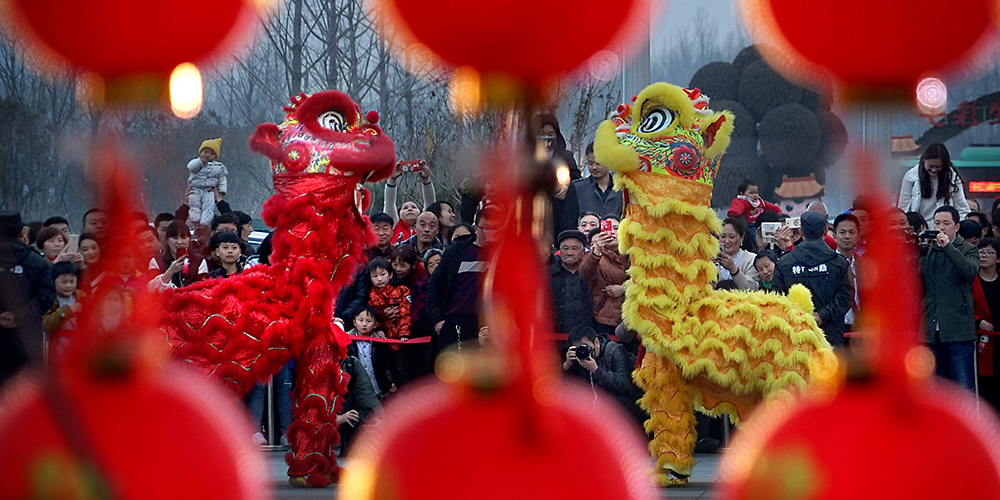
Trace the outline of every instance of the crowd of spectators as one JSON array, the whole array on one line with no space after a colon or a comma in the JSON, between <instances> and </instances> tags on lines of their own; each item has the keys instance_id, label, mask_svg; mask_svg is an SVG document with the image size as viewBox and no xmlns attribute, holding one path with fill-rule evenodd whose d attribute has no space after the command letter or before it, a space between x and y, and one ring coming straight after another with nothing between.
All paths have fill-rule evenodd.
<instances>
[{"instance_id":1,"label":"crowd of spectators","mask_svg":"<svg viewBox=\"0 0 1000 500\"><path fill-rule=\"evenodd\" d=\"M914 210L880 208L861 196L850 209L831 218L822 202L813 203L802 217L792 219L761 198L755 182L744 180L721 228L717 288L785 292L797 282L811 290L817 323L833 346L846 349L864 306L857 291L866 271L865 256L874 214L893 222L886 228L913 244L912 264L922 276L926 341L936 356L938 373L974 390L977 386L988 401L999 402L1000 384L993 381L993 337L976 335L994 330L993 314L1000 314L1000 282L996 279L1000 215L995 202L991 218L966 202L945 149L929 147L915 173L904 180L903 191L913 195L899 202ZM349 393L339 418L346 453L357 427L373 420L386 397L432 370L434 358L445 349L483 349L489 334L482 323L482 280L488 268L484 246L496 240L508 209L495 203L491 184L465 183L459 205L437 199L428 163L420 162L406 172L399 165L386 184L383 211L369 216L377 240L352 280L337 296L334 319L354 338L341 367L352 376ZM76 318L98 297L119 297L126 305L135 295L188 286L204 279L226 279L255 264L269 264L270 237L256 247L250 244L251 216L231 209L216 189L216 214L207 226L188 220L186 204L174 213L130 214L127 228L110 228L108 214L97 207L86 212L78 232L61 216L26 225L15 212L0 212L0 287L4 299L0 316L0 384L28 362L42 360L45 347L58 348L60 336L82 327ZM630 377L640 350L635 333L623 327L621 318L630 258L618 250L618 229L623 207L622 194L613 190L613 174L594 160L592 144L586 151L586 176L581 176L553 117L542 117L539 135L552 157L571 165L577 179L552 194L554 213L551 247L545 250L554 332L552 343L565 373L613 396L639 424L644 418L635 401L642 395ZM295 367L290 363L274 378L281 426L288 426ZM408 199L397 207L397 185L408 172L421 182L422 204ZM264 385L257 385L246 398L255 422L264 412ZM104 262L110 248L115 248L116 262ZM253 438L263 444L260 431Z\"/></svg>"}]
</instances>

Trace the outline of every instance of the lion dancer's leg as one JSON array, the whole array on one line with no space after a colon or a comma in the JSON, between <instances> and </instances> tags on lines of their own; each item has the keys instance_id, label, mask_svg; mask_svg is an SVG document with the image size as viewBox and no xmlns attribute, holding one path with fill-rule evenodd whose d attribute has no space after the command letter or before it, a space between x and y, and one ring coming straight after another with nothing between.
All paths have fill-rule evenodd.
<instances>
[{"instance_id":1,"label":"lion dancer's leg","mask_svg":"<svg viewBox=\"0 0 1000 500\"><path fill-rule=\"evenodd\" d=\"M668 469L680 476L689 476L695 463L693 452L696 440L694 405L697 390L688 384L675 364L662 357L647 351L637 373L636 382L646 392L640 400L641 407L651 416L645 423L645 431L654 433L648 447L656 459L658 470ZM680 485L688 483L686 478L671 477L668 472L659 476L659 480L665 486Z\"/></svg>"},{"instance_id":2,"label":"lion dancer's leg","mask_svg":"<svg viewBox=\"0 0 1000 500\"><path fill-rule=\"evenodd\" d=\"M322 487L329 485L340 477L334 449L340 438L335 419L342 407L349 377L341 371L340 362L342 356L338 355L337 348L329 332L314 336L297 361L297 375L293 396L293 419L287 430L291 450L286 455L290 480L293 485Z\"/></svg>"}]
</instances>

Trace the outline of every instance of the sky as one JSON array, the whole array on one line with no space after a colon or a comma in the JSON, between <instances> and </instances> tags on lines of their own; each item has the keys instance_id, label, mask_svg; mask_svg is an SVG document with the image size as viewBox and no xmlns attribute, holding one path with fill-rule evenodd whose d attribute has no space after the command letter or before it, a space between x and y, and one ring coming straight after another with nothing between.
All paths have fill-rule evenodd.
<instances>
[{"instance_id":1,"label":"sky","mask_svg":"<svg viewBox=\"0 0 1000 500\"><path fill-rule=\"evenodd\" d=\"M668 0L663 2L664 8L659 18L654 25L651 47L653 52L667 42L669 34L680 28L685 24L691 22L692 17L697 15L699 11L709 16L709 21L717 26L723 36L742 28L742 21L738 20L738 10L731 0Z\"/></svg>"}]
</instances>

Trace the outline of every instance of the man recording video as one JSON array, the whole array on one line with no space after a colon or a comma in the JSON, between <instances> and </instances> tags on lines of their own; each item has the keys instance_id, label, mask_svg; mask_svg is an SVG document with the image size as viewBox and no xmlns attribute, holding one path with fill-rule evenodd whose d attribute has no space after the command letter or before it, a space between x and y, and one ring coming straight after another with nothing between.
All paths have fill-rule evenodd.
<instances>
[{"instance_id":1,"label":"man recording video","mask_svg":"<svg viewBox=\"0 0 1000 500\"><path fill-rule=\"evenodd\" d=\"M592 327L581 325L573 328L568 335L569 346L562 366L563 370L575 376L591 382L591 386L599 386L615 398L641 424L646 418L644 412L638 407L636 400L643 394L632 382L631 374L633 367L626 350L618 343L598 336Z\"/></svg>"},{"instance_id":2,"label":"man recording video","mask_svg":"<svg viewBox=\"0 0 1000 500\"><path fill-rule=\"evenodd\" d=\"M927 343L935 355L937 375L953 380L971 391L975 391L975 345L976 335L973 317L972 283L978 273L979 261L977 249L958 235L960 221L958 211L953 207L945 205L935 210L933 224L938 233L920 262L924 291L923 301Z\"/></svg>"}]
</instances>

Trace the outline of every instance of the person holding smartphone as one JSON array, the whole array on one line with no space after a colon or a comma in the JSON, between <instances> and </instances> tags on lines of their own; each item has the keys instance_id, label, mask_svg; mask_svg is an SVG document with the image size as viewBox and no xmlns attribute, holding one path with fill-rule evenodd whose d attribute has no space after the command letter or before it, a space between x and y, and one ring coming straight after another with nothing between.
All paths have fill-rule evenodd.
<instances>
[{"instance_id":1,"label":"person holding smartphone","mask_svg":"<svg viewBox=\"0 0 1000 500\"><path fill-rule=\"evenodd\" d=\"M164 241L161 245L163 253L149 262L149 270L163 270L160 274L149 282L148 289L152 291L160 291L169 288L177 288L189 285L206 278L209 274L207 262L199 253L189 251L191 244L191 232L187 225L179 220L174 220L167 228Z\"/></svg>"},{"instance_id":2,"label":"person holding smartphone","mask_svg":"<svg viewBox=\"0 0 1000 500\"><path fill-rule=\"evenodd\" d=\"M599 222L599 227L590 231L590 252L584 255L579 270L580 275L589 285L592 298L596 331L602 335L613 335L616 328L621 322L622 308L624 300L624 284L628 278L626 271L628 267L629 259L618 252L618 221L610 217Z\"/></svg>"},{"instance_id":3,"label":"person holding smartphone","mask_svg":"<svg viewBox=\"0 0 1000 500\"><path fill-rule=\"evenodd\" d=\"M720 254L713 260L719 269L718 288L733 288L753 291L759 289L758 275L754 262L756 255L741 248L746 230L742 220L734 218L727 218L723 223L723 230L719 236L720 248Z\"/></svg>"}]
</instances>

